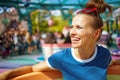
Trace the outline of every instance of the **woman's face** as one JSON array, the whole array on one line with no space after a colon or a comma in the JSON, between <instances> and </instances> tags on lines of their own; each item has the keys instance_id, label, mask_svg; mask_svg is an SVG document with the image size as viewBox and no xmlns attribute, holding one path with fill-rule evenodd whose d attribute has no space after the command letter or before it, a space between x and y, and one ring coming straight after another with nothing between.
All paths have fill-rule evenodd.
<instances>
[{"instance_id":1,"label":"woman's face","mask_svg":"<svg viewBox=\"0 0 120 80\"><path fill-rule=\"evenodd\" d=\"M70 34L72 46L74 48L90 48L90 46L95 45L96 41L95 31L96 32L92 25L93 21L94 22L91 16L90 16L83 14L79 14L81 15L77 15L73 18L72 25L70 30Z\"/></svg>"}]
</instances>

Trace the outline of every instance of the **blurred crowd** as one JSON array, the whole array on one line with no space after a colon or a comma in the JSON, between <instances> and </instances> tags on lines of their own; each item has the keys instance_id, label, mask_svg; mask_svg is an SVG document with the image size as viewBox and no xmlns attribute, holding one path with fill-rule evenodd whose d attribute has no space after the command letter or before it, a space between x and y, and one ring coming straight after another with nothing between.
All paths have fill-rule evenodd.
<instances>
[{"instance_id":1,"label":"blurred crowd","mask_svg":"<svg viewBox=\"0 0 120 80\"><path fill-rule=\"evenodd\" d=\"M63 30L63 32L40 32L39 30L35 30L34 33L30 34L27 30L23 30L19 29L22 27L18 25L20 24L20 23L16 21L12 21L10 25L10 28L9 26L5 32L0 35L0 54L2 58L7 58L8 56L13 54L16 53L16 55L20 55L27 54L25 53L31 54L33 51L38 50L41 52L42 52L41 45L42 44L46 43L47 44L56 43L61 44L66 43L70 43L69 31L68 27L65 27Z\"/></svg>"}]
</instances>

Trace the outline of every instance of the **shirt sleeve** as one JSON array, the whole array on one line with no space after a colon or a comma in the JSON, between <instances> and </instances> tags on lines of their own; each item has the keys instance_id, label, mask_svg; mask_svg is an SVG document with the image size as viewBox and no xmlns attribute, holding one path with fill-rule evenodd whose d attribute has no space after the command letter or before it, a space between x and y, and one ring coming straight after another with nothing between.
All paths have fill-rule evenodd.
<instances>
[{"instance_id":1,"label":"shirt sleeve","mask_svg":"<svg viewBox=\"0 0 120 80\"><path fill-rule=\"evenodd\" d=\"M49 57L46 61L47 64L50 68L55 69L60 69L61 63L61 56L62 52L60 51L56 53L55 53Z\"/></svg>"},{"instance_id":2,"label":"shirt sleeve","mask_svg":"<svg viewBox=\"0 0 120 80\"><path fill-rule=\"evenodd\" d=\"M107 55L106 53L107 59L106 65L109 66L110 65L112 61L112 57L109 50L107 50Z\"/></svg>"},{"instance_id":3,"label":"shirt sleeve","mask_svg":"<svg viewBox=\"0 0 120 80\"><path fill-rule=\"evenodd\" d=\"M101 46L99 48L99 53L100 51L99 56L99 60L98 58L99 62L99 66L100 64L103 68L107 68L111 62L112 58L109 50L108 49Z\"/></svg>"}]
</instances>

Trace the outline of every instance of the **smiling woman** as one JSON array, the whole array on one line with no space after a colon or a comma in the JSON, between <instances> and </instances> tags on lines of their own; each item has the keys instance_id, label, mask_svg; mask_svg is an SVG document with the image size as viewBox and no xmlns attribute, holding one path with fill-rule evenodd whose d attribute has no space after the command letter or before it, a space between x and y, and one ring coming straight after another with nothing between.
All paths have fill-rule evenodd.
<instances>
[{"instance_id":1,"label":"smiling woman","mask_svg":"<svg viewBox=\"0 0 120 80\"><path fill-rule=\"evenodd\" d=\"M45 62L41 62L35 65L27 67L11 70L8 74L6 71L5 77L3 80L9 79L10 77L19 75L27 73L26 70L29 70L29 72L48 71L56 69L60 71L62 73L64 80L102 80L106 80L107 70L107 69L112 59L109 50L101 46L97 45L97 42L99 38L101 35L103 27L103 23L101 18L100 15L102 13L107 9L111 12L111 7L106 3L102 0L89 0L89 1L83 9L81 10L73 17L72 24L70 31L71 44L71 48L69 48L56 52L48 58ZM14 73L15 75L12 74ZM87 77L84 76L86 75ZM17 73L18 72L20 73Z\"/></svg>"}]
</instances>

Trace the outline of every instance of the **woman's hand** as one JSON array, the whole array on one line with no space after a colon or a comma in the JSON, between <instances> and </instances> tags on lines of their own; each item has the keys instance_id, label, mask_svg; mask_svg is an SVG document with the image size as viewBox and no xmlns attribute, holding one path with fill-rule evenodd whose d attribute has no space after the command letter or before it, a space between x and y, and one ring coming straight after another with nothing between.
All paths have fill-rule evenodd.
<instances>
[{"instance_id":1,"label":"woman's hand","mask_svg":"<svg viewBox=\"0 0 120 80\"><path fill-rule=\"evenodd\" d=\"M7 77L10 72L10 70L2 73L0 73L0 80L7 80Z\"/></svg>"},{"instance_id":2,"label":"woman's hand","mask_svg":"<svg viewBox=\"0 0 120 80\"><path fill-rule=\"evenodd\" d=\"M5 75L1 73L0 76L0 80L6 80L6 76Z\"/></svg>"},{"instance_id":3,"label":"woman's hand","mask_svg":"<svg viewBox=\"0 0 120 80\"><path fill-rule=\"evenodd\" d=\"M9 70L4 72L0 74L0 80L9 80L10 78L14 78L14 77L28 73L32 72L32 67L30 66L24 66L22 67L21 67L14 69Z\"/></svg>"}]
</instances>

